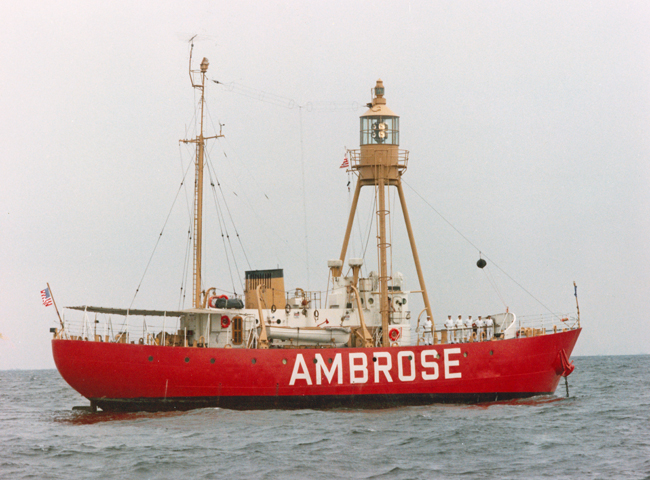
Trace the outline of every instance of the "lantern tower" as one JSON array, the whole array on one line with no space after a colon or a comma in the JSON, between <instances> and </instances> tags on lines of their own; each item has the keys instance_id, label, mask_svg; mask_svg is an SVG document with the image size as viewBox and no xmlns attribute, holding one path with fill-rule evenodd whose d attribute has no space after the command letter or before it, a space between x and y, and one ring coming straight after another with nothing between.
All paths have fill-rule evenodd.
<instances>
[{"instance_id":1,"label":"lantern tower","mask_svg":"<svg viewBox=\"0 0 650 480\"><path fill-rule=\"evenodd\" d=\"M388 257L391 246L387 236L387 223L390 213L387 202L388 187L393 186L397 188L401 206L427 315L433 324L432 313L404 195L401 179L407 168L409 151L399 149L399 117L385 104L383 80L378 80L373 91L373 99L368 111L360 117L360 150L349 150L351 169L358 177L340 257L341 265L344 262L351 233L361 188L367 186L372 186L375 190L377 210L377 241L379 272L380 309L382 321L382 343L386 348L390 343L388 335L390 320L390 309L388 284L391 279L388 269ZM341 274L340 269L334 273Z\"/></svg>"}]
</instances>

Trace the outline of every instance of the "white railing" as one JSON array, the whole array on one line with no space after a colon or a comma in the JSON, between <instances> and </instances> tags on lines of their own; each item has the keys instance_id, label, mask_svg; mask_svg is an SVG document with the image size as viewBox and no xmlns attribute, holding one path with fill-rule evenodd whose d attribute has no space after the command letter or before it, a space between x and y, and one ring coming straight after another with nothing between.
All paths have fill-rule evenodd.
<instances>
[{"instance_id":1,"label":"white railing","mask_svg":"<svg viewBox=\"0 0 650 480\"><path fill-rule=\"evenodd\" d=\"M494 339L522 338L555 333L579 328L579 323L578 318L574 315L558 315L552 314L532 315L517 317L509 313L502 325L500 322L503 318L502 315L494 315L497 320L494 327ZM474 332L474 328L455 328L449 331L444 327L436 329L434 333L437 342L441 342L443 337L442 332L451 333L452 338L447 338L447 343L452 343L457 340L457 334L458 332L462 342L467 341L466 338L471 337ZM487 335L481 335L481 331L487 333L487 327L482 327L482 329L477 329L478 338L472 341L481 341L481 338L487 339Z\"/></svg>"},{"instance_id":2,"label":"white railing","mask_svg":"<svg viewBox=\"0 0 650 480\"><path fill-rule=\"evenodd\" d=\"M101 315L91 317L85 312L81 318L76 317L71 319L64 316L63 322L64 328L57 333L57 338L91 341L118 343L127 343L155 345L158 337L158 344L164 344L167 336L178 335L185 335L180 330L179 318L175 317L156 317L154 321L151 317L138 317L134 316L124 317L116 317ZM203 332L197 332L197 338L203 336Z\"/></svg>"},{"instance_id":3,"label":"white railing","mask_svg":"<svg viewBox=\"0 0 650 480\"><path fill-rule=\"evenodd\" d=\"M574 315L567 315L541 314L539 315L530 315L517 317L513 323L506 329L510 332L514 332L513 336L535 336L541 334L545 334L558 332L575 329L579 327L578 318Z\"/></svg>"}]
</instances>

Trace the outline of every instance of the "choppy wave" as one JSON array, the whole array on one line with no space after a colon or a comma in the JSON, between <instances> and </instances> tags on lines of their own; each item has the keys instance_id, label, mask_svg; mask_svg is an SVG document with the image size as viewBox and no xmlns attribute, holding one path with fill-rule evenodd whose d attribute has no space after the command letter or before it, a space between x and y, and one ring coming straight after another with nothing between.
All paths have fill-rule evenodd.
<instances>
[{"instance_id":1,"label":"choppy wave","mask_svg":"<svg viewBox=\"0 0 650 480\"><path fill-rule=\"evenodd\" d=\"M458 478L649 479L650 471L650 356L575 358L576 370L570 377L570 397L565 399L563 382L555 395L475 405L439 405L373 410L232 411L218 408L181 412L140 413L89 413L70 409L88 402L67 386L56 371L0 371L0 478L25 479L113 478L164 479L172 478L347 479L369 479Z\"/></svg>"}]
</instances>

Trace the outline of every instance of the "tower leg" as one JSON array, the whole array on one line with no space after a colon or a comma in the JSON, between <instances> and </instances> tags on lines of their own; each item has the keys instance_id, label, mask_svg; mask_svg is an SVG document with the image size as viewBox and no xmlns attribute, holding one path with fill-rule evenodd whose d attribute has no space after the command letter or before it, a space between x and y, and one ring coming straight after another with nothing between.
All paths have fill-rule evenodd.
<instances>
[{"instance_id":1,"label":"tower leg","mask_svg":"<svg viewBox=\"0 0 650 480\"><path fill-rule=\"evenodd\" d=\"M361 183L360 179L357 179L357 182L350 211L347 227L340 256L340 260L344 263L347 250L356 212L358 201L360 194L361 187Z\"/></svg>"},{"instance_id":2,"label":"tower leg","mask_svg":"<svg viewBox=\"0 0 650 480\"><path fill-rule=\"evenodd\" d=\"M404 219L408 234L414 261L415 264L421 291L422 289L423 298L428 317L430 318L433 326L431 331L435 332L435 326L429 299L422 271L415 241L407 208L401 181L399 179L396 184L398 191ZM434 343L436 343L436 336L434 333L433 338Z\"/></svg>"}]
</instances>

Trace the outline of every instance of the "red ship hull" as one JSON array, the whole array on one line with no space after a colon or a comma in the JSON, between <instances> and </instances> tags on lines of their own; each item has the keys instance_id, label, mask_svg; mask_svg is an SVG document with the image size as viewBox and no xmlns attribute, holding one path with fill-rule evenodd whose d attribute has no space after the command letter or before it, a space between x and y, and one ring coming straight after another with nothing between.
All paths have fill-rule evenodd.
<instances>
[{"instance_id":1,"label":"red ship hull","mask_svg":"<svg viewBox=\"0 0 650 480\"><path fill-rule=\"evenodd\" d=\"M167 347L54 339L52 343L54 360L61 375L75 390L103 410L150 411L212 407L240 409L287 408L365 408L457 402L471 403L519 398L554 393L565 367L561 353L570 356L581 330L576 330L534 337L487 342L387 348L272 349L240 349Z\"/></svg>"}]
</instances>

